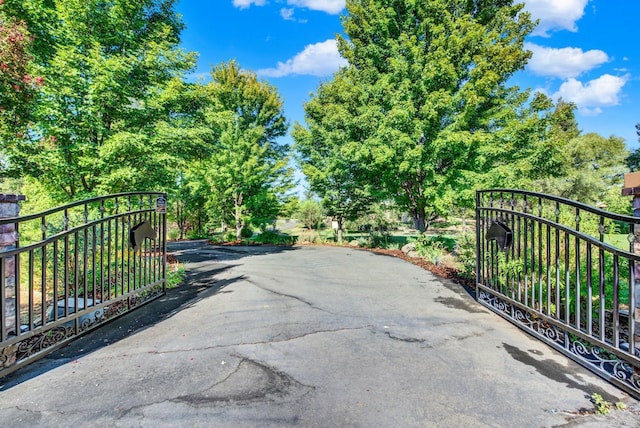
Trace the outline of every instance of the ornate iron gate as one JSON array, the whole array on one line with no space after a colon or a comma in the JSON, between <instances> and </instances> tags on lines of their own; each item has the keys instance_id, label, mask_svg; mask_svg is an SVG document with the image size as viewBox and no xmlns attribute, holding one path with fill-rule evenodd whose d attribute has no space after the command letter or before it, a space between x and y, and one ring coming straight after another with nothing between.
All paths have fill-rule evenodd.
<instances>
[{"instance_id":1,"label":"ornate iron gate","mask_svg":"<svg viewBox=\"0 0 640 428\"><path fill-rule=\"evenodd\" d=\"M164 193L141 192L118 194L84 200L32 215L0 219L0 227L15 234L14 244L0 251L0 276L3 280L0 289L0 377L43 356L83 333L164 294L166 266L166 197Z\"/></svg>"},{"instance_id":2,"label":"ornate iron gate","mask_svg":"<svg viewBox=\"0 0 640 428\"><path fill-rule=\"evenodd\" d=\"M476 192L477 245L477 297L479 302L599 375L607 379L635 397L640 399L640 325L636 310L640 302L636 280L640 278L640 255L633 253L640 239L637 233L640 218L619 215L563 198L519 190L496 189Z\"/></svg>"}]
</instances>

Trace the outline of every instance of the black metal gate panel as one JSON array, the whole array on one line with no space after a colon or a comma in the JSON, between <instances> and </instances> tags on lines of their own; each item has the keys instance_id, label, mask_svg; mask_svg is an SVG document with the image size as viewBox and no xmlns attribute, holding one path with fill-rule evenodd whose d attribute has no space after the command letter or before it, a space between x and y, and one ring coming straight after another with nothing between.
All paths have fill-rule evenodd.
<instances>
[{"instance_id":1,"label":"black metal gate panel","mask_svg":"<svg viewBox=\"0 0 640 428\"><path fill-rule=\"evenodd\" d=\"M477 265L476 298L482 304L637 398L640 398L640 327L637 308L640 300L636 278L640 279L640 255L634 253L640 249L640 218L615 214L560 197L519 190L495 189L476 192Z\"/></svg>"},{"instance_id":2,"label":"black metal gate panel","mask_svg":"<svg viewBox=\"0 0 640 428\"><path fill-rule=\"evenodd\" d=\"M0 295L0 377L41 357L80 335L104 323L164 294L166 287L166 194L154 192L125 193L93 198L69 204L36 214L0 219L0 226L15 231L15 244L0 251L0 276L3 280Z\"/></svg>"}]
</instances>

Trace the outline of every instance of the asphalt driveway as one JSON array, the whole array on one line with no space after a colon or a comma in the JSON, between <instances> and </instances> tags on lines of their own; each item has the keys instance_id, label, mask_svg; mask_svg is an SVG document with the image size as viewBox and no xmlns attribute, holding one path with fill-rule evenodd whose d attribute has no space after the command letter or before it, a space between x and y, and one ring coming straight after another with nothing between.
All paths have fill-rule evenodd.
<instances>
[{"instance_id":1,"label":"asphalt driveway","mask_svg":"<svg viewBox=\"0 0 640 428\"><path fill-rule=\"evenodd\" d=\"M588 397L596 392L611 402L623 401L635 412L639 404L617 389L477 304L464 289L399 259L350 248L304 247L213 247L202 241L172 243L169 249L188 265L187 283L168 292L166 296L96 330L50 356L0 380L0 427L20 426L239 427L291 426L316 427L637 426L640 416L629 411L603 416L584 414L584 409L594 409Z\"/></svg>"}]
</instances>

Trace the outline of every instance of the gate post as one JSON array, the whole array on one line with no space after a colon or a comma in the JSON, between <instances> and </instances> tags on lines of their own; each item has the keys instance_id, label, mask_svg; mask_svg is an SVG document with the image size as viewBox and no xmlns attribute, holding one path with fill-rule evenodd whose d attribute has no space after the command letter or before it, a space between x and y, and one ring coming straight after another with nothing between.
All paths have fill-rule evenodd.
<instances>
[{"instance_id":1,"label":"gate post","mask_svg":"<svg viewBox=\"0 0 640 428\"><path fill-rule=\"evenodd\" d=\"M624 187L622 191L622 196L633 196L633 217L640 217L640 172L632 172L624 175ZM640 344L640 263L636 263L634 271L634 275L635 281L633 291L635 307L630 309L630 314L633 318L635 326L634 342L637 349ZM640 224L635 224L633 232L635 239L633 242L633 249L634 253L640 253Z\"/></svg>"},{"instance_id":2,"label":"gate post","mask_svg":"<svg viewBox=\"0 0 640 428\"><path fill-rule=\"evenodd\" d=\"M5 307L0 309L5 314L0 314L4 319L4 332L0 332L0 334L3 339L10 333L18 334L17 327L19 321L16 320L16 299L15 256L6 260L0 259L0 263L4 265L0 270L4 272L4 278L0 278L0 293L4 294ZM7 194L0 194L0 218L17 217L20 209L19 202L25 200L25 195ZM14 249L18 239L16 227L16 223L0 224L0 252L3 251Z\"/></svg>"}]
</instances>

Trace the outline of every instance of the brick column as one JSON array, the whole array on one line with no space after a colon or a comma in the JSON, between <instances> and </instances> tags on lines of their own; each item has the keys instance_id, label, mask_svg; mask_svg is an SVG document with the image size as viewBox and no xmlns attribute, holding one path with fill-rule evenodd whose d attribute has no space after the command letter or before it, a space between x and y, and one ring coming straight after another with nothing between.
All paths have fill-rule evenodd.
<instances>
[{"instance_id":1,"label":"brick column","mask_svg":"<svg viewBox=\"0 0 640 428\"><path fill-rule=\"evenodd\" d=\"M633 213L634 217L640 217L640 172L635 172L624 175L624 187L622 191L622 196L633 196ZM629 315L634 320L635 330L634 340L636 349L640 348L640 263L636 263L634 271L635 275L635 280L633 292L635 303L635 308L630 308ZM633 231L635 238L633 245L634 253L640 254L640 225L636 224Z\"/></svg>"},{"instance_id":2,"label":"brick column","mask_svg":"<svg viewBox=\"0 0 640 428\"><path fill-rule=\"evenodd\" d=\"M4 293L5 301L5 308L1 308L4 312L4 325L5 327L4 336L10 333L17 333L16 328L16 290L15 267L15 257L10 257L5 259L0 259L0 263L4 263L4 277L1 284L0 292ZM20 209L19 202L25 200L25 196L12 194L0 194L0 218L17 217ZM16 226L13 222L8 224L0 224L0 252L13 249L15 248L18 238L16 231Z\"/></svg>"},{"instance_id":3,"label":"brick column","mask_svg":"<svg viewBox=\"0 0 640 428\"><path fill-rule=\"evenodd\" d=\"M633 291L635 303L635 308L630 308L630 316L633 316L635 323L635 345L636 349L640 348L640 263L635 263L635 282ZM640 254L640 225L636 224L634 227L634 234L636 238L634 242L634 253ZM633 201L634 217L640 217L640 192L635 194L634 193Z\"/></svg>"}]
</instances>

